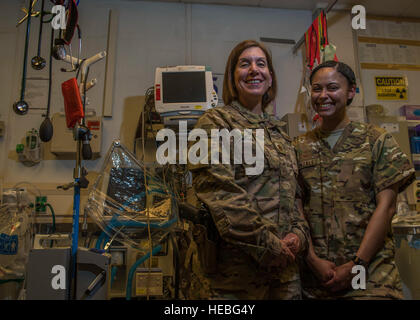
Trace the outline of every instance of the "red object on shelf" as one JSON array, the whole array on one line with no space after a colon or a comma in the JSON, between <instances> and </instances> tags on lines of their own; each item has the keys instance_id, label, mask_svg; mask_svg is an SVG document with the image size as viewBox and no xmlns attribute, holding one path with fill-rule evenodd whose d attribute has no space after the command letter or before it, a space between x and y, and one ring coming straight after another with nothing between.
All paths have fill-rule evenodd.
<instances>
[{"instance_id":1,"label":"red object on shelf","mask_svg":"<svg viewBox=\"0 0 420 320\"><path fill-rule=\"evenodd\" d=\"M68 128L73 128L78 121L84 117L83 105L82 102L78 85L76 78L72 78L62 83L62 92L64 99L65 112L66 120L66 124Z\"/></svg>"}]
</instances>

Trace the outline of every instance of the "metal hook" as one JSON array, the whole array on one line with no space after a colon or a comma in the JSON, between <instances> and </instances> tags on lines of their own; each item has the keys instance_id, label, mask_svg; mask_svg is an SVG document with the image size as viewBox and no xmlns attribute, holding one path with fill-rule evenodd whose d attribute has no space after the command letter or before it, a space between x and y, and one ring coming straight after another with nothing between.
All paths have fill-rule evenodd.
<instances>
[{"instance_id":1,"label":"metal hook","mask_svg":"<svg viewBox=\"0 0 420 320\"><path fill-rule=\"evenodd\" d=\"M31 10L31 16L36 17L38 17L39 16L41 12L39 11L34 11L34 9L33 9L37 1L38 0L34 0L32 1ZM18 26L22 23L28 18L29 14L27 9L23 7L23 8L20 9L25 13L25 16L18 22L16 26Z\"/></svg>"}]
</instances>

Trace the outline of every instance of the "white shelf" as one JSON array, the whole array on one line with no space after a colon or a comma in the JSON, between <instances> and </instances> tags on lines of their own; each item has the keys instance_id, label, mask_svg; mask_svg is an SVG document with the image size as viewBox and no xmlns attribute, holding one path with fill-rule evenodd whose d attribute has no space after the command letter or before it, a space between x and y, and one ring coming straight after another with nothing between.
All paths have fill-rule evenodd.
<instances>
[{"instance_id":1,"label":"white shelf","mask_svg":"<svg viewBox=\"0 0 420 320\"><path fill-rule=\"evenodd\" d=\"M420 124L420 120L404 120L407 122L407 126L410 128L414 128L416 126Z\"/></svg>"}]
</instances>

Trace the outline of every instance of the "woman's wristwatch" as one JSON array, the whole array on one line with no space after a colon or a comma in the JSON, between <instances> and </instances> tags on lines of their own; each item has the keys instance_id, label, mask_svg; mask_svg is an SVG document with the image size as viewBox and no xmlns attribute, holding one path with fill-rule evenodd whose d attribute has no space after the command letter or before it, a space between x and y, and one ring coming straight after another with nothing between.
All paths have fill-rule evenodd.
<instances>
[{"instance_id":1,"label":"woman's wristwatch","mask_svg":"<svg viewBox=\"0 0 420 320\"><path fill-rule=\"evenodd\" d=\"M369 264L369 263L360 258L359 258L356 254L352 260L353 261L355 265L360 265L364 267L366 269L368 268Z\"/></svg>"}]
</instances>

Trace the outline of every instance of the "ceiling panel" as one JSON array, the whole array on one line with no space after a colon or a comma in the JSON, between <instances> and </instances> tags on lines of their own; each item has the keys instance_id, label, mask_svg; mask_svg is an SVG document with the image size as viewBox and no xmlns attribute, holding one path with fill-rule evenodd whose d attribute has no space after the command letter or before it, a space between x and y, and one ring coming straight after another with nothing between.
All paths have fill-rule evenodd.
<instances>
[{"instance_id":1,"label":"ceiling panel","mask_svg":"<svg viewBox=\"0 0 420 320\"><path fill-rule=\"evenodd\" d=\"M234 5L239 6L259 6L260 0L182 0L182 2L191 3L210 4Z\"/></svg>"},{"instance_id":2,"label":"ceiling panel","mask_svg":"<svg viewBox=\"0 0 420 320\"><path fill-rule=\"evenodd\" d=\"M403 16L409 17L413 17L420 18L420 1L416 0L412 0L411 4L406 8L405 8L403 12Z\"/></svg>"},{"instance_id":3,"label":"ceiling panel","mask_svg":"<svg viewBox=\"0 0 420 320\"><path fill-rule=\"evenodd\" d=\"M265 7L283 8L286 9L308 10L312 10L316 7L316 3L320 1L312 0L296 0L292 1L272 0L261 0L260 5L260 6Z\"/></svg>"},{"instance_id":4,"label":"ceiling panel","mask_svg":"<svg viewBox=\"0 0 420 320\"><path fill-rule=\"evenodd\" d=\"M120 1L136 2L142 1L151 2L183 2L180 0L122 0Z\"/></svg>"},{"instance_id":5,"label":"ceiling panel","mask_svg":"<svg viewBox=\"0 0 420 320\"><path fill-rule=\"evenodd\" d=\"M400 0L396 1L392 0L359 0L359 3L365 7L367 15L380 15L384 16L393 15L400 15L403 9L404 5L408 5L411 0Z\"/></svg>"},{"instance_id":6,"label":"ceiling panel","mask_svg":"<svg viewBox=\"0 0 420 320\"><path fill-rule=\"evenodd\" d=\"M420 18L420 0L338 0L334 7L336 9L349 9L356 3L365 6L367 15L397 16L406 17L415 17ZM326 8L328 4L333 2L335 0L162 0L160 1L206 4L228 5L245 6L256 6L260 7L289 9L300 10L313 10L320 7Z\"/></svg>"}]
</instances>

